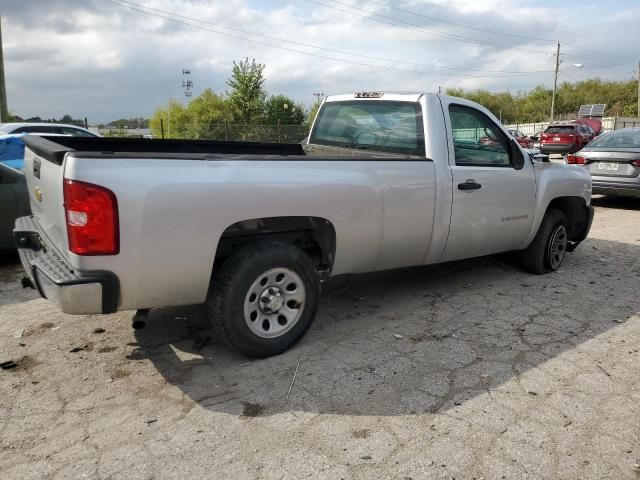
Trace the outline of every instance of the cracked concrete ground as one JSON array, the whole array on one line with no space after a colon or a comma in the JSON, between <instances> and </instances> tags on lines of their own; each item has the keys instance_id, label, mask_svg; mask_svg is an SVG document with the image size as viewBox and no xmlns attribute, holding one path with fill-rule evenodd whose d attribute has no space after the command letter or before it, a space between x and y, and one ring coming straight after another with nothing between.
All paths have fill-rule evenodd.
<instances>
[{"instance_id":1,"label":"cracked concrete ground","mask_svg":"<svg viewBox=\"0 0 640 480\"><path fill-rule=\"evenodd\" d=\"M47 302L19 286L21 273L14 257L4 257L0 269L0 362L13 360L17 367L0 371L0 479L160 479L169 478L298 479L302 478L351 479L523 479L640 479L640 267L640 200L596 199L597 211L591 235L554 275L534 276L522 272L510 256L489 257L449 264L336 279L326 285L318 317L303 341L286 354L265 360L249 360L221 345L213 336L199 307L154 310L145 329L134 331L130 326L133 311L104 316L69 316L60 313Z\"/></svg>"}]
</instances>

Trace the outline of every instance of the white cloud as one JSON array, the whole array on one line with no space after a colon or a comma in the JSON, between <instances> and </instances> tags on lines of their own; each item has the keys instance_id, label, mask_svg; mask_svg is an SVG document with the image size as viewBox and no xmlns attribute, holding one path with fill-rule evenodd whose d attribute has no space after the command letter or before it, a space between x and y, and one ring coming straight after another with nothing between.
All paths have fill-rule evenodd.
<instances>
[{"instance_id":1,"label":"white cloud","mask_svg":"<svg viewBox=\"0 0 640 480\"><path fill-rule=\"evenodd\" d=\"M182 99L181 69L191 68L196 94L207 87L223 93L233 60L249 57L266 64L267 89L273 94L284 93L308 104L314 101L313 92L331 93L367 89L435 91L438 86L453 87L524 90L541 83L551 84L552 74L522 77L501 77L489 71L550 71L553 65L554 44L472 30L405 14L371 2L343 0L361 8L423 26L426 30L406 25L393 26L302 0L291 2L258 2L254 0L229 0L221 3L201 0L134 0L147 6L212 23L185 22L199 24L200 29L133 11L103 0L31 0L18 9L18 2L3 10L6 71L10 110L21 115L59 116L68 113L100 122L123 116L146 116L170 97ZM568 22L574 12L570 6L521 3L514 0L435 2L420 1L392 1L394 6L480 28L534 37L562 38L587 49L634 58L640 32L636 27L640 14L637 9L626 13L606 11L616 21L602 23L597 9L577 22ZM610 57L562 44L567 58L564 65L583 63L585 67L571 75L580 78L598 75L604 78L629 79L634 61ZM456 40L450 36L471 38L527 51L504 50ZM272 36L298 44L265 38L223 28L219 25ZM468 77L461 74L488 75L494 78ZM411 62L406 64L387 62L384 58ZM330 50L316 49L299 44L319 45ZM367 17L365 10L349 10ZM584 31L598 31L598 35L585 35ZM458 67L466 70L449 70L441 67ZM360 55L348 55L337 51L355 52ZM329 6L332 0L317 0ZM255 42L240 40L237 36L249 38Z\"/></svg>"}]
</instances>

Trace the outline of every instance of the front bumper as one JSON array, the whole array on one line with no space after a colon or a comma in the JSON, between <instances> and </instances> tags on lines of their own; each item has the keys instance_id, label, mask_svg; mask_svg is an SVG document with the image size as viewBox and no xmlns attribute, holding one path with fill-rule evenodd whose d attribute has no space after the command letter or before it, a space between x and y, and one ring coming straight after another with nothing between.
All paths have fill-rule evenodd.
<instances>
[{"instance_id":1,"label":"front bumper","mask_svg":"<svg viewBox=\"0 0 640 480\"><path fill-rule=\"evenodd\" d=\"M593 180L592 185L592 193L616 196L635 197L640 197L640 183L636 184L623 183L607 182Z\"/></svg>"},{"instance_id":2,"label":"front bumper","mask_svg":"<svg viewBox=\"0 0 640 480\"><path fill-rule=\"evenodd\" d=\"M119 287L119 281L114 273L102 271L77 271L70 265L50 246L46 242L38 227L36 220L31 216L17 218L13 234L23 267L31 282L41 295L55 304L65 313L72 314L85 314L112 313L117 310Z\"/></svg>"}]
</instances>

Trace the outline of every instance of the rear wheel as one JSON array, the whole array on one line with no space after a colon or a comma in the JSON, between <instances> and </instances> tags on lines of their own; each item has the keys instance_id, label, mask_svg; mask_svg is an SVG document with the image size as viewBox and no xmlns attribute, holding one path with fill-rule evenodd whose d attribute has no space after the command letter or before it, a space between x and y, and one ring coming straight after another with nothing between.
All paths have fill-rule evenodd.
<instances>
[{"instance_id":1,"label":"rear wheel","mask_svg":"<svg viewBox=\"0 0 640 480\"><path fill-rule=\"evenodd\" d=\"M315 317L319 294L319 284L315 267L308 255L297 247L286 243L269 241L250 245L238 251L228 259L214 275L207 299L208 312L214 328L226 343L248 356L264 357L284 352L297 342L304 334Z\"/></svg>"},{"instance_id":2,"label":"rear wheel","mask_svg":"<svg viewBox=\"0 0 640 480\"><path fill-rule=\"evenodd\" d=\"M539 274L546 273L557 270L561 266L567 251L568 242L567 223L565 215L562 211L555 209L551 209L545 214L535 238L529 246L522 254L522 262L525 269L532 273Z\"/></svg>"}]
</instances>

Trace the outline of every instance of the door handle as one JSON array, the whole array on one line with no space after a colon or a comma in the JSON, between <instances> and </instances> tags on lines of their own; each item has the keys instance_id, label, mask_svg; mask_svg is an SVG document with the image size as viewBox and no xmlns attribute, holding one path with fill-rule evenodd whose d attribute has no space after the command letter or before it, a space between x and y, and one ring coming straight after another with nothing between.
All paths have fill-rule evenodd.
<instances>
[{"instance_id":1,"label":"door handle","mask_svg":"<svg viewBox=\"0 0 640 480\"><path fill-rule=\"evenodd\" d=\"M477 183L474 180L470 179L466 181L466 182L458 184L458 189L461 190L476 190L481 188L482 186L481 184Z\"/></svg>"}]
</instances>

